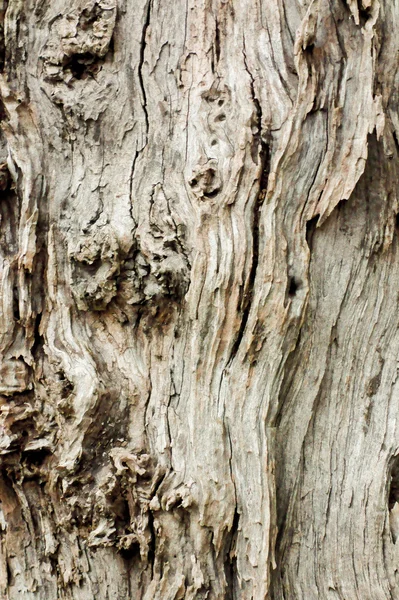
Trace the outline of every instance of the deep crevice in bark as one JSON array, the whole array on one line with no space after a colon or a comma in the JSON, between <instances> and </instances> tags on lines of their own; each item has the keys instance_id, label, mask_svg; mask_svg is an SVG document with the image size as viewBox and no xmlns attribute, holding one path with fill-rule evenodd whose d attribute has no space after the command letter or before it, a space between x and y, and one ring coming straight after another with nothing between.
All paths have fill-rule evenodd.
<instances>
[{"instance_id":1,"label":"deep crevice in bark","mask_svg":"<svg viewBox=\"0 0 399 600\"><path fill-rule=\"evenodd\" d=\"M312 244L313 236L317 227L317 226L319 219L319 215L317 215L311 219L307 221L306 226L306 240L310 253L312 250Z\"/></svg>"},{"instance_id":2,"label":"deep crevice in bark","mask_svg":"<svg viewBox=\"0 0 399 600\"><path fill-rule=\"evenodd\" d=\"M389 510L392 510L394 506L399 500L399 457L394 457L390 472L389 490L388 497L388 502Z\"/></svg>"},{"instance_id":3,"label":"deep crevice in bark","mask_svg":"<svg viewBox=\"0 0 399 600\"><path fill-rule=\"evenodd\" d=\"M393 458L388 479L388 499L389 521L391 535L393 543L396 544L399 534L399 456Z\"/></svg>"},{"instance_id":4,"label":"deep crevice in bark","mask_svg":"<svg viewBox=\"0 0 399 600\"><path fill-rule=\"evenodd\" d=\"M142 31L142 35L140 43L140 56L138 68L138 75L142 97L142 104L144 112L145 117L146 131L148 136L149 128L149 121L147 107L147 98L145 88L143 73L143 68L145 59L146 39L148 27L149 27L151 18L152 0L148 0L146 11L145 19Z\"/></svg>"},{"instance_id":5,"label":"deep crevice in bark","mask_svg":"<svg viewBox=\"0 0 399 600\"><path fill-rule=\"evenodd\" d=\"M251 308L259 256L259 247L260 241L259 236L261 211L265 195L267 188L270 169L270 147L267 143L262 141L260 154L262 163L261 177L259 183L259 191L255 200L254 205L252 227L252 261L248 281L241 308L242 314L240 328L236 337L230 356L229 363L233 361L238 351L245 332Z\"/></svg>"},{"instance_id":6,"label":"deep crevice in bark","mask_svg":"<svg viewBox=\"0 0 399 600\"><path fill-rule=\"evenodd\" d=\"M226 600L235 600L237 596L236 596L238 584L237 575L236 539L239 528L240 515L236 507L234 515L232 528L230 534L230 541L225 561L225 573L227 585L226 596Z\"/></svg>"},{"instance_id":7,"label":"deep crevice in bark","mask_svg":"<svg viewBox=\"0 0 399 600\"><path fill-rule=\"evenodd\" d=\"M214 45L215 49L215 53L216 63L218 63L220 59L220 54L221 50L220 45L220 32L218 20L216 18L215 23L215 43Z\"/></svg>"},{"instance_id":8,"label":"deep crevice in bark","mask_svg":"<svg viewBox=\"0 0 399 600\"><path fill-rule=\"evenodd\" d=\"M3 0L2 4L2 8L0 10L0 73L3 73L6 57L5 34L5 23L6 13L8 6L8 0Z\"/></svg>"}]
</instances>

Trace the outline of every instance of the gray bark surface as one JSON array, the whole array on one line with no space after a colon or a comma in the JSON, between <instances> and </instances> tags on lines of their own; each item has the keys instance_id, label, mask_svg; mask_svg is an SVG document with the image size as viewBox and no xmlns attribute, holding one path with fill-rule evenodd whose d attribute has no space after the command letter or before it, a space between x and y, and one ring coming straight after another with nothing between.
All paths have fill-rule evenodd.
<instances>
[{"instance_id":1,"label":"gray bark surface","mask_svg":"<svg viewBox=\"0 0 399 600\"><path fill-rule=\"evenodd\" d=\"M399 2L393 0L113 0L0 0L0 599L9 600L399 600L398 572L399 500L399 310L398 180L399 176Z\"/></svg>"}]
</instances>

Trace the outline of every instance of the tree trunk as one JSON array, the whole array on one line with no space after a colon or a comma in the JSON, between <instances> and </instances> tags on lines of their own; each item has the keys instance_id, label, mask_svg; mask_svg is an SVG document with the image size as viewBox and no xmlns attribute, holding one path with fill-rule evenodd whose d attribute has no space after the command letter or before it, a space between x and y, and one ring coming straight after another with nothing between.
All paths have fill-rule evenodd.
<instances>
[{"instance_id":1,"label":"tree trunk","mask_svg":"<svg viewBox=\"0 0 399 600\"><path fill-rule=\"evenodd\" d=\"M0 598L10 600L399 600L399 422L399 245L398 241L399 117L399 0L77 0L0 0L1 135L0 163Z\"/></svg>"}]
</instances>

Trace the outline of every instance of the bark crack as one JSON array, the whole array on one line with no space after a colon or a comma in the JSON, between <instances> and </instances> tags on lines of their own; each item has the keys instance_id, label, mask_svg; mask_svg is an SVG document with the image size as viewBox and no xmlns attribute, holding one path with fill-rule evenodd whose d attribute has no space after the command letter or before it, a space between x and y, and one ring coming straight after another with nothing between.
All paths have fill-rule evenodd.
<instances>
[{"instance_id":1,"label":"bark crack","mask_svg":"<svg viewBox=\"0 0 399 600\"><path fill-rule=\"evenodd\" d=\"M148 0L146 11L145 21L143 26L142 35L140 43L140 57L138 69L138 76L141 90L142 94L142 104L144 112L145 117L146 129L147 136L148 138L149 126L149 122L147 106L147 100L144 83L143 73L143 69L145 57L145 51L147 43L146 40L147 31L150 24L151 16L152 0Z\"/></svg>"},{"instance_id":2,"label":"bark crack","mask_svg":"<svg viewBox=\"0 0 399 600\"><path fill-rule=\"evenodd\" d=\"M260 158L261 163L261 167L259 179L259 189L254 202L252 222L252 260L246 290L243 295L242 306L241 305L242 317L240 327L233 346L228 364L231 364L237 353L245 333L252 305L253 294L259 258L260 234L260 220L261 210L268 186L268 181L270 170L270 146L262 137L262 111L260 103L255 92L253 75L248 68L245 51L243 51L245 68L249 76L251 97L255 108L257 132L254 136L254 140L258 151L257 158Z\"/></svg>"},{"instance_id":3,"label":"bark crack","mask_svg":"<svg viewBox=\"0 0 399 600\"><path fill-rule=\"evenodd\" d=\"M232 439L228 427L226 427L228 441L230 453L229 460L230 475L234 490L235 504L235 508L233 520L227 547L225 569L225 573L227 584L227 598L233 600L235 596L234 591L236 587L237 577L237 568L236 547L237 535L239 527L240 514L238 510L237 499L237 491L233 473L232 460L233 452Z\"/></svg>"}]
</instances>

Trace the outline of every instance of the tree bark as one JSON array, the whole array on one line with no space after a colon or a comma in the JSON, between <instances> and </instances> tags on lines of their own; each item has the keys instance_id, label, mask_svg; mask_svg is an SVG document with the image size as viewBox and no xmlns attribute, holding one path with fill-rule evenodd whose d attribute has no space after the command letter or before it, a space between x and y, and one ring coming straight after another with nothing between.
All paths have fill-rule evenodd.
<instances>
[{"instance_id":1,"label":"tree bark","mask_svg":"<svg viewBox=\"0 0 399 600\"><path fill-rule=\"evenodd\" d=\"M0 309L0 599L28 600L385 600L398 598L399 472L398 294L399 284L398 203L399 153L399 5L397 0L87 0L0 0Z\"/></svg>"}]
</instances>

